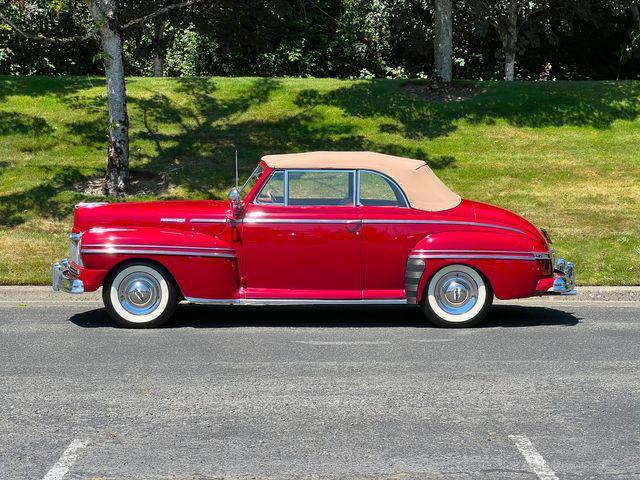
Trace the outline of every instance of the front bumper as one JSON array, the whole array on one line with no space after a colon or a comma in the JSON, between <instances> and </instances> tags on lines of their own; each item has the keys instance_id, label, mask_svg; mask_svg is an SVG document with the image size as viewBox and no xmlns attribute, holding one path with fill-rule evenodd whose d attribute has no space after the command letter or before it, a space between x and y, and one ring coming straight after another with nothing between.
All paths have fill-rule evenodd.
<instances>
[{"instance_id":1,"label":"front bumper","mask_svg":"<svg viewBox=\"0 0 640 480\"><path fill-rule=\"evenodd\" d=\"M575 289L575 268L573 262L569 262L561 258L557 260L554 271L553 283L552 286L545 294L550 295L574 295L577 293Z\"/></svg>"},{"instance_id":2,"label":"front bumper","mask_svg":"<svg viewBox=\"0 0 640 480\"><path fill-rule=\"evenodd\" d=\"M52 265L52 287L54 291L61 291L73 294L80 294L84 293L84 283L79 279L74 277L70 270L70 264L67 259L63 259Z\"/></svg>"}]
</instances>

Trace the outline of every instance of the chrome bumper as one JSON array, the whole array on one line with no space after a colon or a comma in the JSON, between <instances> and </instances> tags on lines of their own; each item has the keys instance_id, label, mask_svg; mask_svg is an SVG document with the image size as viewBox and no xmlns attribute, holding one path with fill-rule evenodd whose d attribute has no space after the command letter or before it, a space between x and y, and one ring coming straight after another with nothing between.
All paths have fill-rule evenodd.
<instances>
[{"instance_id":1,"label":"chrome bumper","mask_svg":"<svg viewBox=\"0 0 640 480\"><path fill-rule=\"evenodd\" d=\"M72 278L69 273L70 266L68 259L63 259L52 265L52 287L54 291L61 291L73 294L80 294L84 293L84 287L83 283L80 279Z\"/></svg>"},{"instance_id":2,"label":"chrome bumper","mask_svg":"<svg viewBox=\"0 0 640 480\"><path fill-rule=\"evenodd\" d=\"M556 262L554 274L555 274L555 279L552 288L546 293L553 295L576 295L575 284L575 268L573 262L568 262L564 259L560 258Z\"/></svg>"}]
</instances>

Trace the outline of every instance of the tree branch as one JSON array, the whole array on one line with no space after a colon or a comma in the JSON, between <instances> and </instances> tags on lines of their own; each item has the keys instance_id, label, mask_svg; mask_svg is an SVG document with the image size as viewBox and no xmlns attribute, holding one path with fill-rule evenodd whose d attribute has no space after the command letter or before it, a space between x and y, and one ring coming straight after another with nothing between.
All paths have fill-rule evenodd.
<instances>
[{"instance_id":1,"label":"tree branch","mask_svg":"<svg viewBox=\"0 0 640 480\"><path fill-rule=\"evenodd\" d=\"M176 3L162 8L154 12L147 15L130 21L126 23L122 26L122 30L126 29L134 25L145 22L163 14L167 12L175 9L185 7L196 3L202 0L187 0L180 3Z\"/></svg>"},{"instance_id":2,"label":"tree branch","mask_svg":"<svg viewBox=\"0 0 640 480\"><path fill-rule=\"evenodd\" d=\"M70 43L78 41L84 41L89 39L97 33L97 28L94 28L85 34L69 37L57 38L49 37L39 34L33 34L26 32L19 27L8 18L0 11L0 19L11 27L15 31L27 39L38 40L53 43Z\"/></svg>"},{"instance_id":3,"label":"tree branch","mask_svg":"<svg viewBox=\"0 0 640 480\"><path fill-rule=\"evenodd\" d=\"M59 38L49 37L39 34L33 34L25 31L19 27L5 15L0 10L0 20L8 24L11 28L24 37L28 39L37 40L52 43L69 43L88 40L98 32L98 27L95 27L85 34L76 36ZM122 30L126 29L132 26L152 19L172 10L194 4L202 0L187 0L180 3L176 3L162 8L148 15L129 21L122 26Z\"/></svg>"}]
</instances>

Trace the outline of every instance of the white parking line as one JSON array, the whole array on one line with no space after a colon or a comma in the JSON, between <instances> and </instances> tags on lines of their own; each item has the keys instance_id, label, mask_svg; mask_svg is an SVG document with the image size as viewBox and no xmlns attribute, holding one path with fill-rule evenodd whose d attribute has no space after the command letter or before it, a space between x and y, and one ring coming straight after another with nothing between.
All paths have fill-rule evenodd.
<instances>
[{"instance_id":1,"label":"white parking line","mask_svg":"<svg viewBox=\"0 0 640 480\"><path fill-rule=\"evenodd\" d=\"M417 343L431 343L450 342L456 340L454 339L448 339L442 338L440 339L411 339L410 341Z\"/></svg>"},{"instance_id":2,"label":"white parking line","mask_svg":"<svg viewBox=\"0 0 640 480\"><path fill-rule=\"evenodd\" d=\"M78 456L80 450L84 449L88 445L88 441L80 440L73 440L53 467L48 472L42 480L61 480L66 475Z\"/></svg>"},{"instance_id":3,"label":"white parking line","mask_svg":"<svg viewBox=\"0 0 640 480\"><path fill-rule=\"evenodd\" d=\"M294 341L294 343L323 346L328 345L389 345L392 343L388 341Z\"/></svg>"},{"instance_id":4,"label":"white parking line","mask_svg":"<svg viewBox=\"0 0 640 480\"><path fill-rule=\"evenodd\" d=\"M544 459L534 447L528 437L521 435L509 435L509 438L514 441L515 444L518 449L532 469L541 480L559 480L555 473L548 465Z\"/></svg>"}]
</instances>

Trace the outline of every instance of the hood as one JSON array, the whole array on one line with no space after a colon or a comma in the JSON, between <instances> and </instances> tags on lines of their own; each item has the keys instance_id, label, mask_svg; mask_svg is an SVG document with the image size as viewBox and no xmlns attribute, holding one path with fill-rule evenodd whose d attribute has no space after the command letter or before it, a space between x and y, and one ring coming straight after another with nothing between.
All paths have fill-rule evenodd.
<instances>
[{"instance_id":1,"label":"hood","mask_svg":"<svg viewBox=\"0 0 640 480\"><path fill-rule=\"evenodd\" d=\"M230 204L226 201L204 200L195 201L164 201L109 203L82 203L77 205L74 214L74 231L82 231L95 227L149 226L158 226L163 225L181 229L190 229L189 220L193 218L204 218L208 219L225 218ZM163 223L160 219L184 219L184 223L177 222Z\"/></svg>"}]
</instances>

